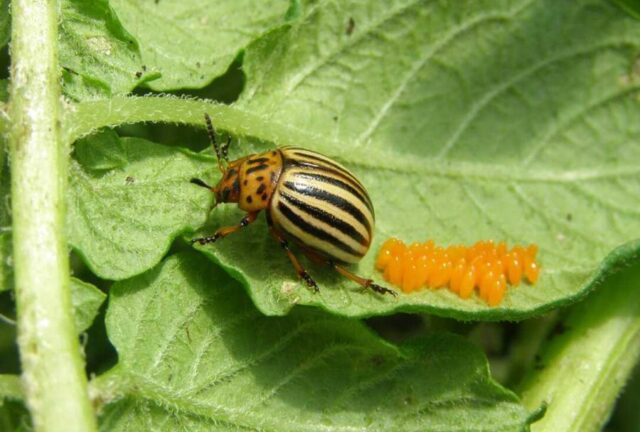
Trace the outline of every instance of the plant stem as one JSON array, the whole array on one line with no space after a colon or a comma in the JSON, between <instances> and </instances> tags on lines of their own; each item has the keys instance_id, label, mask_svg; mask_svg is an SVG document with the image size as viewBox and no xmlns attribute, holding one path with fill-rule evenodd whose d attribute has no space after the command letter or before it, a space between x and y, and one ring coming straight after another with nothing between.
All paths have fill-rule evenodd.
<instances>
[{"instance_id":1,"label":"plant stem","mask_svg":"<svg viewBox=\"0 0 640 432\"><path fill-rule=\"evenodd\" d=\"M532 431L593 432L600 431L607 419L617 396L624 385L640 355L640 298L637 294L640 283L640 266L636 266L610 278L608 282L575 308L564 323L565 332L550 342L542 358L544 368L533 373L525 382L522 393L523 401L526 407L533 410L545 402L549 405L543 418L532 425Z\"/></svg>"},{"instance_id":2,"label":"plant stem","mask_svg":"<svg viewBox=\"0 0 640 432\"><path fill-rule=\"evenodd\" d=\"M80 348L75 331L70 297L68 252L64 234L65 200L68 152L61 139L61 102L57 56L57 2L53 0L13 0L12 5L12 20L10 114L9 144L12 167L13 246L15 271L15 287L18 317L18 340L23 372L22 379L27 404L37 431L89 431L97 429L94 415L89 401Z\"/></svg>"}]
</instances>

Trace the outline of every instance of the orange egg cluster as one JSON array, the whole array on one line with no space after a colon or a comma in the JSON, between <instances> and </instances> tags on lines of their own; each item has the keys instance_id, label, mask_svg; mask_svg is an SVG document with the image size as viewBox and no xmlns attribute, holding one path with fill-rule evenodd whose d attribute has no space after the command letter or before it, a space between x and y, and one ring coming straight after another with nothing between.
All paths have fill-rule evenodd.
<instances>
[{"instance_id":1,"label":"orange egg cluster","mask_svg":"<svg viewBox=\"0 0 640 432\"><path fill-rule=\"evenodd\" d=\"M518 285L524 277L529 283L534 284L538 279L540 268L535 260L538 248L534 243L528 247L516 246L508 250L505 241L496 244L492 241L480 241L469 247L461 245L453 245L444 248L436 245L430 240L424 243L414 243L408 246L398 239L390 238L383 245L379 252L376 263L377 269L384 272L384 278L407 293L427 287L436 288L447 287L462 298L469 298L476 288L482 299L492 306L498 305L503 299L507 284Z\"/></svg>"}]
</instances>

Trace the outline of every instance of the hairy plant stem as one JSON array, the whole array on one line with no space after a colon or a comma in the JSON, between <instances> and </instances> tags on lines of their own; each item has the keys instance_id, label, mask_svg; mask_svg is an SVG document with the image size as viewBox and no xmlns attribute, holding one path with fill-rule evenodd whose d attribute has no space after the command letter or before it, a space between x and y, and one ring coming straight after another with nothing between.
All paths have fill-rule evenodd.
<instances>
[{"instance_id":1,"label":"hairy plant stem","mask_svg":"<svg viewBox=\"0 0 640 432\"><path fill-rule=\"evenodd\" d=\"M552 340L545 349L542 359L542 369L533 371L522 387L523 404L533 411L544 402L549 406L543 418L532 425L532 431L596 432L601 430L609 416L618 395L631 373L640 356L640 298L637 294L640 283L640 266L636 266L611 278L607 284L595 292L584 302L575 307L563 324L563 333Z\"/></svg>"},{"instance_id":2,"label":"hairy plant stem","mask_svg":"<svg viewBox=\"0 0 640 432\"><path fill-rule=\"evenodd\" d=\"M65 195L68 151L61 139L61 102L57 56L57 2L53 0L13 0L12 5L11 81L9 113L10 120L9 141L12 175L13 245L15 272L15 287L18 317L18 339L23 373L22 378L27 403L35 429L39 431L89 431L97 429L94 415L89 401L80 348L75 331L70 296L68 252L64 235Z\"/></svg>"}]
</instances>

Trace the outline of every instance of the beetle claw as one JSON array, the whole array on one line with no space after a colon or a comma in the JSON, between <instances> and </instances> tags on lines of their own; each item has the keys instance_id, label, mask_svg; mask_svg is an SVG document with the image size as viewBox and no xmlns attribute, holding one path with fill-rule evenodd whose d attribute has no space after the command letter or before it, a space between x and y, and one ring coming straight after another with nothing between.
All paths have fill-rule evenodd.
<instances>
[{"instance_id":1,"label":"beetle claw","mask_svg":"<svg viewBox=\"0 0 640 432\"><path fill-rule=\"evenodd\" d=\"M383 294L389 294L395 297L397 297L398 293L394 291L376 284L375 283L371 283L366 287L378 293Z\"/></svg>"},{"instance_id":2,"label":"beetle claw","mask_svg":"<svg viewBox=\"0 0 640 432\"><path fill-rule=\"evenodd\" d=\"M213 243L222 237L217 233L212 236L204 237L203 237L192 239L190 243L193 245L193 244L198 243L201 245L205 245L209 243Z\"/></svg>"},{"instance_id":3,"label":"beetle claw","mask_svg":"<svg viewBox=\"0 0 640 432\"><path fill-rule=\"evenodd\" d=\"M303 271L300 275L310 289L315 293L319 292L319 289L317 284L306 271Z\"/></svg>"}]
</instances>

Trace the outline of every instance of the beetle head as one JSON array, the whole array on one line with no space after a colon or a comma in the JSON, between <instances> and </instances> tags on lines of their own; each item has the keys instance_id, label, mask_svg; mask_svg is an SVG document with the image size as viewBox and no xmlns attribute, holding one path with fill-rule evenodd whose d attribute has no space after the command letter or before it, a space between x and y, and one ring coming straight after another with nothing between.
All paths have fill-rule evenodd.
<instances>
[{"instance_id":1,"label":"beetle head","mask_svg":"<svg viewBox=\"0 0 640 432\"><path fill-rule=\"evenodd\" d=\"M228 203L239 202L240 196L240 177L239 179L240 166L246 158L242 158L231 162L223 173L222 177L215 187L212 188L212 191L215 195L216 203Z\"/></svg>"}]
</instances>

